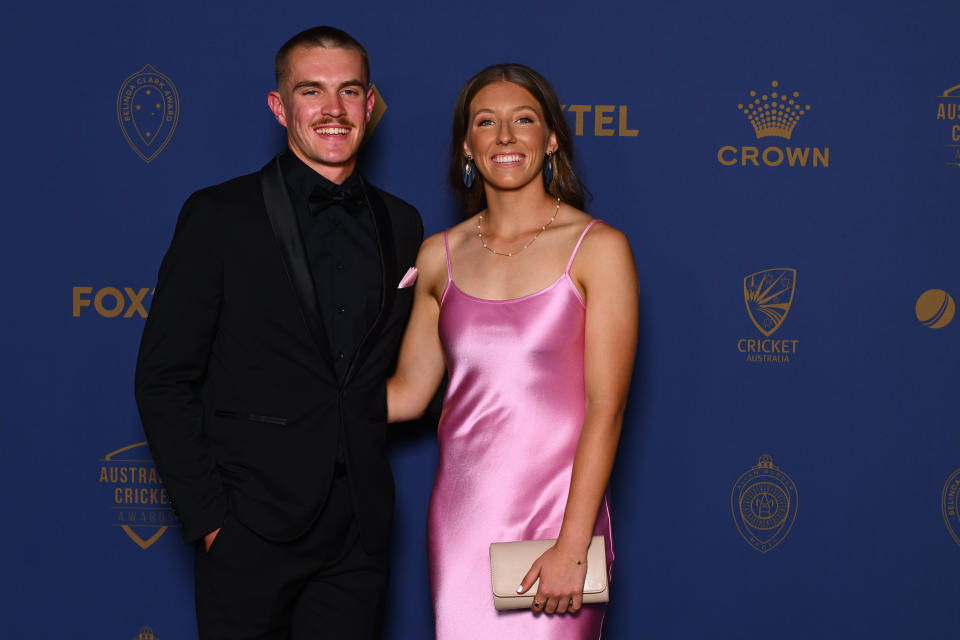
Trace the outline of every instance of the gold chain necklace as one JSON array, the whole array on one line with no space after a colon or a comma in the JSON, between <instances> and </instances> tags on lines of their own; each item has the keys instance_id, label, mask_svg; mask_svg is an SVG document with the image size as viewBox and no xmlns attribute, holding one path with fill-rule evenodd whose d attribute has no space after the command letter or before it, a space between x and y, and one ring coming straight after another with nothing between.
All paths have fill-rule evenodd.
<instances>
[{"instance_id":1,"label":"gold chain necklace","mask_svg":"<svg viewBox=\"0 0 960 640\"><path fill-rule=\"evenodd\" d=\"M487 242L484 240L482 232L480 231L483 220L482 214L479 215L477 227L477 235L481 242L483 248L495 255L510 257L524 250L534 243L541 233L549 227L555 220L560 208L560 198L557 197L556 209L553 215L545 225L542 225L530 241L526 243L519 249L509 252L499 251L488 246Z\"/></svg>"}]
</instances>

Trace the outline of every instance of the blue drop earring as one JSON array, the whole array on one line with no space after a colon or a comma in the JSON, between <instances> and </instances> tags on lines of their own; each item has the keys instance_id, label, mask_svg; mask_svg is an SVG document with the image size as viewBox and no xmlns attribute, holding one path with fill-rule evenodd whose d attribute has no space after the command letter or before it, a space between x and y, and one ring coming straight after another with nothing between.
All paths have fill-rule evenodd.
<instances>
[{"instance_id":1,"label":"blue drop earring","mask_svg":"<svg viewBox=\"0 0 960 640\"><path fill-rule=\"evenodd\" d=\"M475 179L476 170L472 160L472 156L465 156L465 164L463 170L463 183L467 189L471 188Z\"/></svg>"},{"instance_id":2,"label":"blue drop earring","mask_svg":"<svg viewBox=\"0 0 960 640\"><path fill-rule=\"evenodd\" d=\"M548 190L552 181L554 173L553 158L553 152L547 152L545 158L543 165L543 177L544 185Z\"/></svg>"}]
</instances>

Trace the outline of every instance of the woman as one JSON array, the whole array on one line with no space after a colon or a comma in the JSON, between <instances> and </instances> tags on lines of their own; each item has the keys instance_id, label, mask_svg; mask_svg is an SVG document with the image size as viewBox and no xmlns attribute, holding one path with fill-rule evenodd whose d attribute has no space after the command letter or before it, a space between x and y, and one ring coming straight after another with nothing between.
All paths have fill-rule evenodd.
<instances>
[{"instance_id":1,"label":"woman","mask_svg":"<svg viewBox=\"0 0 960 640\"><path fill-rule=\"evenodd\" d=\"M573 169L570 134L555 92L537 72L518 64L490 66L469 80L460 92L454 114L451 177L466 206L466 221L425 241L418 256L413 310L401 349L397 372L388 383L389 420L402 422L421 415L448 367L450 376L439 427L439 466L431 500L428 525L430 570L438 639L515 638L583 639L600 637L604 606L581 606L587 549L593 534L606 537L608 562L613 560L606 489L619 436L637 335L637 279L631 251L624 234L582 212L584 190ZM488 549L490 542L555 538L558 542L535 561L519 588L525 591L540 577L532 612L496 612L492 602Z\"/></svg>"}]
</instances>

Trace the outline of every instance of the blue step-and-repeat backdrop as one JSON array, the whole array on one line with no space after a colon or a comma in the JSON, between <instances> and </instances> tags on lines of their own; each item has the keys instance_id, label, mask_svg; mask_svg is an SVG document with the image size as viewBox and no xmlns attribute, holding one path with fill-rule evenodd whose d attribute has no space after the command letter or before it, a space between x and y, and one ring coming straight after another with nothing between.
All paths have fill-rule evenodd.
<instances>
[{"instance_id":1,"label":"blue step-and-repeat backdrop","mask_svg":"<svg viewBox=\"0 0 960 640\"><path fill-rule=\"evenodd\" d=\"M457 222L458 212L444 182L455 92L470 75L490 63L518 60L539 70L555 84L575 134L577 160L593 196L590 212L627 232L638 261L642 309L638 358L611 492L617 554L606 638L957 638L960 623L960 319L954 317L960 290L960 4L955 1L655 2L396 3L176 2L16 3L0 24L5 114L2 203L3 399L0 635L6 638L195 639L191 550L185 545L146 446L132 394L135 355L159 267L181 204L191 191L257 169L284 145L284 133L266 108L274 52L290 35L315 24L336 24L370 49L374 81L385 108L362 154L369 180L419 207L429 234ZM432 638L424 531L437 442L427 426L398 428L390 452L398 489L387 639Z\"/></svg>"}]
</instances>

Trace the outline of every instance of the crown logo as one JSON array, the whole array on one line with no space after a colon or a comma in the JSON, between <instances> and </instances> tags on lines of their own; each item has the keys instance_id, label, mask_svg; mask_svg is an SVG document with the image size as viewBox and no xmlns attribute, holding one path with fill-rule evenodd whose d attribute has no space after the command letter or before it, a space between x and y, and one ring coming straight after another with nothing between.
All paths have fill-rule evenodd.
<instances>
[{"instance_id":1,"label":"crown logo","mask_svg":"<svg viewBox=\"0 0 960 640\"><path fill-rule=\"evenodd\" d=\"M743 112L755 130L756 138L775 137L790 139L793 132L801 116L811 109L810 104L802 105L799 100L799 92L795 91L790 94L780 90L778 81L771 81L772 92L758 96L758 91L750 91L750 101L739 104L737 108Z\"/></svg>"}]
</instances>

